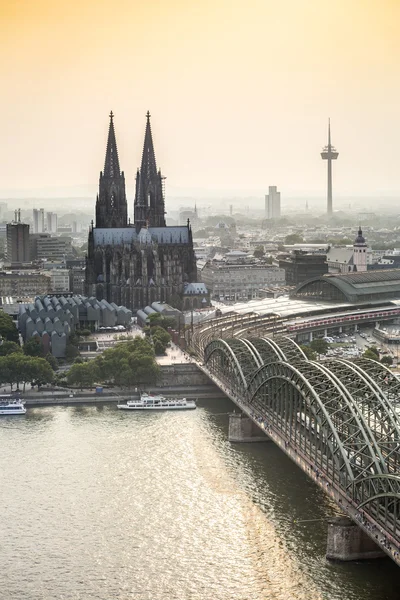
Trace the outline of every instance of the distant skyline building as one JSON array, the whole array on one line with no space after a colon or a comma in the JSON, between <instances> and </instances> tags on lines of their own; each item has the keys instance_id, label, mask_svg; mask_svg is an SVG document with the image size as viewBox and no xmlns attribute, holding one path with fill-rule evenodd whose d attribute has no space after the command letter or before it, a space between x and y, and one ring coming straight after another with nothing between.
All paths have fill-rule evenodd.
<instances>
[{"instance_id":1,"label":"distant skyline building","mask_svg":"<svg viewBox=\"0 0 400 600\"><path fill-rule=\"evenodd\" d=\"M33 233L43 233L45 230L45 217L44 210L45 209L42 208L38 209L33 209Z\"/></svg>"},{"instance_id":2,"label":"distant skyline building","mask_svg":"<svg viewBox=\"0 0 400 600\"><path fill-rule=\"evenodd\" d=\"M332 160L336 160L339 154L336 149L331 143L331 139L330 118L328 124L328 145L324 147L321 153L321 158L328 161L328 171L327 194L327 212L328 216L331 216L333 211L332 192Z\"/></svg>"},{"instance_id":3,"label":"distant skyline building","mask_svg":"<svg viewBox=\"0 0 400 600\"><path fill-rule=\"evenodd\" d=\"M7 261L14 265L30 262L29 228L29 224L21 223L20 216L20 210L15 210L15 220L12 222L7 224L6 228L7 244Z\"/></svg>"},{"instance_id":4,"label":"distant skyline building","mask_svg":"<svg viewBox=\"0 0 400 600\"><path fill-rule=\"evenodd\" d=\"M269 186L269 191L268 195L265 195L265 217L268 219L279 219L281 215L281 197L280 192L277 191L277 186Z\"/></svg>"},{"instance_id":5,"label":"distant skyline building","mask_svg":"<svg viewBox=\"0 0 400 600\"><path fill-rule=\"evenodd\" d=\"M58 217L56 213L52 212L47 212L46 215L47 232L50 233L56 233L57 231Z\"/></svg>"}]
</instances>

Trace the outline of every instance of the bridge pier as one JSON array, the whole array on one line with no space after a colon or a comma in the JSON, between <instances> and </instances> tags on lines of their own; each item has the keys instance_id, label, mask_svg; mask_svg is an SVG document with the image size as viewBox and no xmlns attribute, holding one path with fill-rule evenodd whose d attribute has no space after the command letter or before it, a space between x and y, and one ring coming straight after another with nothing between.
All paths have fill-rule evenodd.
<instances>
[{"instance_id":1,"label":"bridge pier","mask_svg":"<svg viewBox=\"0 0 400 600\"><path fill-rule=\"evenodd\" d=\"M231 413L229 416L229 429L228 438L230 442L245 442L249 443L270 441L269 437L255 424L251 418L240 412L241 413Z\"/></svg>"},{"instance_id":2,"label":"bridge pier","mask_svg":"<svg viewBox=\"0 0 400 600\"><path fill-rule=\"evenodd\" d=\"M326 558L339 561L347 561L380 558L386 555L363 530L355 523L350 519L346 517L338 517L330 520L328 527L327 545Z\"/></svg>"}]
</instances>

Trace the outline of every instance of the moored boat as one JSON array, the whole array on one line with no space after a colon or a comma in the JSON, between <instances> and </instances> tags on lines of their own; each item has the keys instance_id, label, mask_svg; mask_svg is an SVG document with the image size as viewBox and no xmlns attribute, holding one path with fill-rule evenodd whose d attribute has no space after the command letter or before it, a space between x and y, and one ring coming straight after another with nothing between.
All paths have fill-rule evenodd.
<instances>
[{"instance_id":1,"label":"moored boat","mask_svg":"<svg viewBox=\"0 0 400 600\"><path fill-rule=\"evenodd\" d=\"M25 403L18 398L13 397L10 395L0 395L0 415L12 415L25 414L26 412Z\"/></svg>"},{"instance_id":2,"label":"moored boat","mask_svg":"<svg viewBox=\"0 0 400 600\"><path fill-rule=\"evenodd\" d=\"M143 392L138 400L130 400L125 404L118 404L116 408L123 410L181 410L196 409L196 402L193 400L189 400L185 398L167 398L161 395L151 395Z\"/></svg>"}]
</instances>

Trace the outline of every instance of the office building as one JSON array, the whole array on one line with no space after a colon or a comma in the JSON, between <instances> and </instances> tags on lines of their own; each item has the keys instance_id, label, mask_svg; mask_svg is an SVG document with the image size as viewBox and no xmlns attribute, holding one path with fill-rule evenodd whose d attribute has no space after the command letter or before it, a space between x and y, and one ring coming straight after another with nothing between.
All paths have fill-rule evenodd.
<instances>
[{"instance_id":1,"label":"office building","mask_svg":"<svg viewBox=\"0 0 400 600\"><path fill-rule=\"evenodd\" d=\"M52 212L47 212L46 215L46 219L47 225L46 229L48 233L56 233L57 231L58 217L56 213Z\"/></svg>"},{"instance_id":2,"label":"office building","mask_svg":"<svg viewBox=\"0 0 400 600\"><path fill-rule=\"evenodd\" d=\"M265 215L267 219L279 219L281 215L281 201L280 192L277 191L277 186L269 186L269 191L268 195L265 195Z\"/></svg>"},{"instance_id":3,"label":"office building","mask_svg":"<svg viewBox=\"0 0 400 600\"><path fill-rule=\"evenodd\" d=\"M30 262L29 233L29 225L20 222L20 211L15 211L15 221L8 223L6 227L7 249L6 254L7 262L14 264L20 264Z\"/></svg>"},{"instance_id":4,"label":"office building","mask_svg":"<svg viewBox=\"0 0 400 600\"><path fill-rule=\"evenodd\" d=\"M33 233L43 233L45 230L45 217L44 210L45 209L42 208L38 209L33 209Z\"/></svg>"}]
</instances>

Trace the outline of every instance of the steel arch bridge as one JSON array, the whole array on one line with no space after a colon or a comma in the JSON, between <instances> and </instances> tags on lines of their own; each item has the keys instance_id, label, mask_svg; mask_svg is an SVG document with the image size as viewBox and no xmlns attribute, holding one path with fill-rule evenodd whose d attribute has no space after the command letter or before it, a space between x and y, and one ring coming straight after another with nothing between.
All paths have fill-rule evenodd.
<instances>
[{"instance_id":1,"label":"steel arch bridge","mask_svg":"<svg viewBox=\"0 0 400 600\"><path fill-rule=\"evenodd\" d=\"M282 336L274 338L232 338L211 340L204 349L204 366L230 394L244 412L264 428L273 440L275 434L298 455L352 506L358 510L363 519L369 520L372 530L378 529L384 537L382 546L388 553L387 540L400 552L400 382L389 369L374 361L363 359L353 360L333 359L319 362L309 361L296 343L289 337ZM393 550L390 555L400 564L400 558L393 556Z\"/></svg>"}]
</instances>

